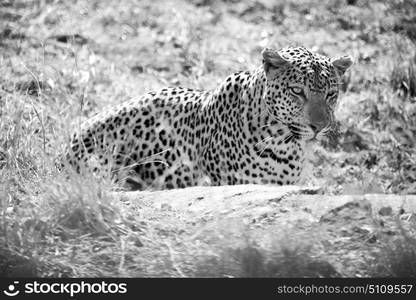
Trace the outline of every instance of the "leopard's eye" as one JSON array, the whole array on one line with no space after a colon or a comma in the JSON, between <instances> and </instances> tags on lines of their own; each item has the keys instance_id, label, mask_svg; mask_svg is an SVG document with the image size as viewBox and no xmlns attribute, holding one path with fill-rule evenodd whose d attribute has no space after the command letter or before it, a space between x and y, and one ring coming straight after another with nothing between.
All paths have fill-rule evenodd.
<instances>
[{"instance_id":1,"label":"leopard's eye","mask_svg":"<svg viewBox=\"0 0 416 300\"><path fill-rule=\"evenodd\" d=\"M303 93L303 89L298 87L292 87L290 88L293 93L297 95L301 95Z\"/></svg>"},{"instance_id":2,"label":"leopard's eye","mask_svg":"<svg viewBox=\"0 0 416 300\"><path fill-rule=\"evenodd\" d=\"M327 97L327 99L331 98L335 96L336 96L337 92L335 91L330 91L332 92L328 92Z\"/></svg>"},{"instance_id":3,"label":"leopard's eye","mask_svg":"<svg viewBox=\"0 0 416 300\"><path fill-rule=\"evenodd\" d=\"M337 94L337 91L330 91L332 92L328 92L326 99L327 103L332 104L334 104L336 102L337 96L336 98Z\"/></svg>"}]
</instances>

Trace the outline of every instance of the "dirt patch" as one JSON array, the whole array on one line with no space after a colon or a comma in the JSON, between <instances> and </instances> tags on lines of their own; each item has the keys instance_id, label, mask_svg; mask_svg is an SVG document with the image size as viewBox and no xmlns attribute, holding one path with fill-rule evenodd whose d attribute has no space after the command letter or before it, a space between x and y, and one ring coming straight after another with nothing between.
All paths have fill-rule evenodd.
<instances>
[{"instance_id":1,"label":"dirt patch","mask_svg":"<svg viewBox=\"0 0 416 300\"><path fill-rule=\"evenodd\" d=\"M144 192L129 192L117 194L121 200L129 205L145 218L151 217L158 221L159 230L172 245L173 252L178 253L178 261L186 260L185 249L192 248L191 244L200 243L202 248L215 244L229 245L236 248L248 237L254 243L263 247L271 241L284 242L291 239L286 235L295 235L291 247L300 247L307 241L310 255L329 264L336 274L343 276L370 276L370 261L379 253L381 244L400 234L401 226L411 226L411 221L406 221L416 210L416 196L384 195L380 194L329 196L309 193L318 189L293 186L277 187L247 185L245 186L199 187L168 191ZM178 232L180 237L178 242Z\"/></svg>"}]
</instances>

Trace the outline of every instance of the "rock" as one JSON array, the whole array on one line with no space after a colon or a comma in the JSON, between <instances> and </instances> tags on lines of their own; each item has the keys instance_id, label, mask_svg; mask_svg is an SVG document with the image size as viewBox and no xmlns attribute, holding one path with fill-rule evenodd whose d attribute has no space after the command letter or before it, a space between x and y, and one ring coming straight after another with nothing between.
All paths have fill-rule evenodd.
<instances>
[{"instance_id":1,"label":"rock","mask_svg":"<svg viewBox=\"0 0 416 300\"><path fill-rule=\"evenodd\" d=\"M392 211L393 211L391 207L389 206L385 206L381 208L380 208L378 213L380 214L378 215L384 216L388 216L392 215Z\"/></svg>"},{"instance_id":2,"label":"rock","mask_svg":"<svg viewBox=\"0 0 416 300\"><path fill-rule=\"evenodd\" d=\"M331 223L338 222L342 219L349 221L365 219L367 217L371 214L371 203L365 199L361 200L355 200L354 200L343 205L335 208L331 210L325 214L321 217L320 222L327 222Z\"/></svg>"},{"instance_id":3,"label":"rock","mask_svg":"<svg viewBox=\"0 0 416 300\"><path fill-rule=\"evenodd\" d=\"M166 203L161 203L160 209L163 210L172 210L172 208L170 204Z\"/></svg>"},{"instance_id":4,"label":"rock","mask_svg":"<svg viewBox=\"0 0 416 300\"><path fill-rule=\"evenodd\" d=\"M372 235L367 241L369 243L373 243L377 242L377 236L376 235Z\"/></svg>"},{"instance_id":5,"label":"rock","mask_svg":"<svg viewBox=\"0 0 416 300\"><path fill-rule=\"evenodd\" d=\"M143 243L139 240L141 239L136 238L138 239L135 239L134 244L136 247L143 247Z\"/></svg>"},{"instance_id":6,"label":"rock","mask_svg":"<svg viewBox=\"0 0 416 300\"><path fill-rule=\"evenodd\" d=\"M198 245L195 249L204 253L214 253L213 247L232 249L247 245L247 241L252 241L267 255L270 251L269 247L284 247L291 245L295 252L287 252L303 257L308 256L312 264L316 261L327 265L330 274L341 274L341 276L368 276L368 264L365 259L372 256L384 240L393 238L400 233L395 216L404 211L402 222L410 222L410 216L414 216L416 211L416 195L391 195L377 194L355 195L319 195L320 188L305 188L297 186L281 186L242 185L238 186L200 187L161 191L114 192L114 197L120 199L131 209L135 209L144 220L152 220L147 230L153 230L153 235L141 237L142 241L155 241L159 238L165 243L172 245L172 250L178 255L183 252L183 261L189 260L189 246ZM143 242L142 250L151 246ZM297 249L303 249L306 243L306 251L301 253ZM147 234L145 229L140 236ZM148 251L161 251L157 248Z\"/></svg>"}]
</instances>

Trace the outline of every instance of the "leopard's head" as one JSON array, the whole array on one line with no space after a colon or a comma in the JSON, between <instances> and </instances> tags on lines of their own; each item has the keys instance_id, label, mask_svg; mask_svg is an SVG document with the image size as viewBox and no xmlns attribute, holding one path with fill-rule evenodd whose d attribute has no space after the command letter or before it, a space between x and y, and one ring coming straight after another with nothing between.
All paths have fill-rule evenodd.
<instances>
[{"instance_id":1,"label":"leopard's head","mask_svg":"<svg viewBox=\"0 0 416 300\"><path fill-rule=\"evenodd\" d=\"M266 84L264 99L272 118L287 126L294 135L305 140L309 140L327 135L335 128L334 111L338 96L342 76L352 63L352 58L348 56L332 59L312 52L302 47L289 47L280 50L264 49L262 53Z\"/></svg>"}]
</instances>

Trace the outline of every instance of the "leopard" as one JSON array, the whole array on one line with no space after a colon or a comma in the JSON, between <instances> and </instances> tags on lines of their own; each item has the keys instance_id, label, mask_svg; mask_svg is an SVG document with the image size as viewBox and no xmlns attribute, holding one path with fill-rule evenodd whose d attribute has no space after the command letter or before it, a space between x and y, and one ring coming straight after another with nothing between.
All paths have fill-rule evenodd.
<instances>
[{"instance_id":1,"label":"leopard","mask_svg":"<svg viewBox=\"0 0 416 300\"><path fill-rule=\"evenodd\" d=\"M331 135L337 130L334 112L340 91L343 76L353 62L352 56L347 55L330 58L301 46L278 48L264 48L261 52L261 63L251 70L239 71L227 77L214 90L200 90L178 87L168 87L146 93L100 111L80 125L71 135L67 153L67 162L78 170L95 166L94 170L109 168L114 176L134 190L182 188L201 185L231 185L244 184L289 185L298 183L305 163L305 155L310 143Z\"/></svg>"}]
</instances>

